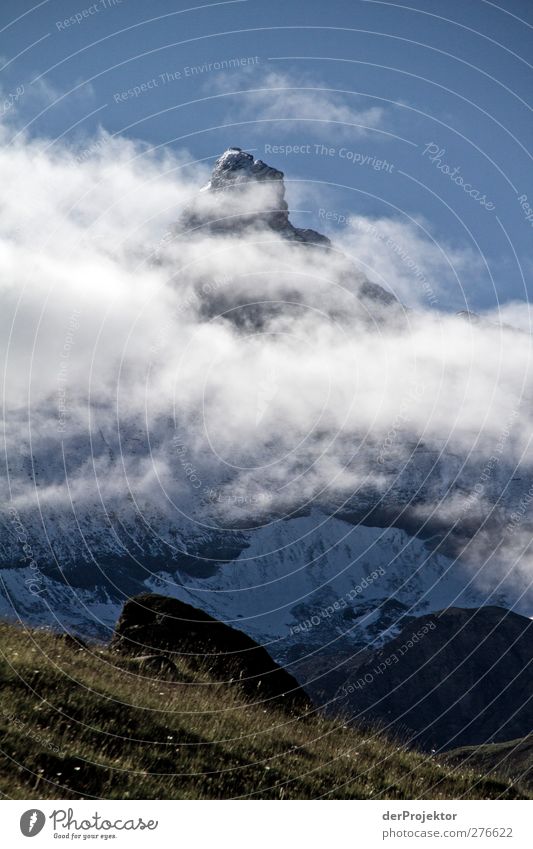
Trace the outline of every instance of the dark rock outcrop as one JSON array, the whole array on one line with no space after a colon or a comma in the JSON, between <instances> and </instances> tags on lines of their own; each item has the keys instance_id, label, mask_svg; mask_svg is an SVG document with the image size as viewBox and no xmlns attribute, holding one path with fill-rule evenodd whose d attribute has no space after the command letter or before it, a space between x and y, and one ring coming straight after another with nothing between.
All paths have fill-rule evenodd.
<instances>
[{"instance_id":1,"label":"dark rock outcrop","mask_svg":"<svg viewBox=\"0 0 533 849\"><path fill-rule=\"evenodd\" d=\"M273 700L292 709L305 710L311 708L311 702L294 677L274 661L265 649L244 633L215 619L203 611L176 599L149 593L137 596L126 603L116 627L112 645L121 652L143 658L156 654L162 653L168 658L180 658L190 669L202 669L220 681L239 686L256 701Z\"/></svg>"},{"instance_id":2,"label":"dark rock outcrop","mask_svg":"<svg viewBox=\"0 0 533 849\"><path fill-rule=\"evenodd\" d=\"M447 749L459 746L499 742L528 735L533 728L533 621L502 608L488 606L476 609L451 608L438 613L412 619L396 638L386 643L380 650L366 649L343 665L349 674L338 688L335 705L352 715L375 721L401 733L413 743L428 749Z\"/></svg>"}]
</instances>

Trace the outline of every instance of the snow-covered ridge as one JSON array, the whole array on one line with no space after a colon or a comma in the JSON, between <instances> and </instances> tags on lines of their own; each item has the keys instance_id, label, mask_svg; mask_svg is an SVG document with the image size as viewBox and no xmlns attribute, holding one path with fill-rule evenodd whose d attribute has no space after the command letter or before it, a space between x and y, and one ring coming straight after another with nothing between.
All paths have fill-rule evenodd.
<instances>
[{"instance_id":1,"label":"snow-covered ridge","mask_svg":"<svg viewBox=\"0 0 533 849\"><path fill-rule=\"evenodd\" d=\"M274 657L285 661L319 651L329 654L386 640L402 627L406 618L450 606L477 607L487 602L511 607L517 601L509 593L480 591L466 566L431 550L427 543L399 529L356 526L314 511L309 516L272 524L254 532L243 532L240 538L241 552L232 562L219 564L202 577L194 567L178 568L161 556L159 569L154 559L145 574L122 575L117 563L101 570L79 564L79 574L70 569L62 576L41 575L35 593L27 590L28 567L1 570L5 598L0 609L2 616L107 639L124 601L130 595L148 589L184 600L243 630L269 647Z\"/></svg>"}]
</instances>

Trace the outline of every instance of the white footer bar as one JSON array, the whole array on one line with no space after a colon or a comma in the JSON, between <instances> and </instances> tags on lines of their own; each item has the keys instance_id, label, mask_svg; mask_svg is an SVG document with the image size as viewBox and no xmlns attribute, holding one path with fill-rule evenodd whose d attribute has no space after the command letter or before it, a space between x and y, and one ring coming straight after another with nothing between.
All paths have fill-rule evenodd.
<instances>
[{"instance_id":1,"label":"white footer bar","mask_svg":"<svg viewBox=\"0 0 533 849\"><path fill-rule=\"evenodd\" d=\"M497 847L513 849L530 849L533 845L533 802L515 801L386 802L380 801L136 801L57 801L51 802L1 801L2 844L7 847L32 846L38 847L82 845L128 847L181 847L185 849L229 847L233 849L325 849L328 845L341 849L372 849L376 847L406 847L410 849L432 847Z\"/></svg>"}]
</instances>

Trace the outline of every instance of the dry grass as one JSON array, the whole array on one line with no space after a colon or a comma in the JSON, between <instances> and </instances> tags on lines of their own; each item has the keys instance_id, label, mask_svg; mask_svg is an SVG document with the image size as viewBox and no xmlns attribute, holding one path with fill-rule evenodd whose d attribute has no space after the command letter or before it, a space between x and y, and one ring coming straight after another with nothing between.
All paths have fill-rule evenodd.
<instances>
[{"instance_id":1,"label":"dry grass","mask_svg":"<svg viewBox=\"0 0 533 849\"><path fill-rule=\"evenodd\" d=\"M303 718L288 714L271 703L251 705L235 686L213 682L206 673L192 672L184 663L177 665L176 680L164 680L141 674L135 664L109 649L94 646L83 649L44 630L27 630L4 624L0 626L0 674L2 693L0 704L1 752L0 792L7 798L148 798L193 799L250 797L267 799L368 798L406 799L527 798L525 791L502 779L490 778L441 764L428 756L409 751L386 736L330 721L314 714Z\"/></svg>"}]
</instances>

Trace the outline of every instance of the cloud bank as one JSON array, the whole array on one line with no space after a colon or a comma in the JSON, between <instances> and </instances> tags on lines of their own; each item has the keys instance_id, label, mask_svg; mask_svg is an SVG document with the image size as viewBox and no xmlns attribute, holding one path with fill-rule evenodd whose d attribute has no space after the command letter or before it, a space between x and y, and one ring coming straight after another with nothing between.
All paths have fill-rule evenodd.
<instances>
[{"instance_id":1,"label":"cloud bank","mask_svg":"<svg viewBox=\"0 0 533 849\"><path fill-rule=\"evenodd\" d=\"M90 512L95 502L160 526L157 530L252 525L299 513L313 504L366 520L373 509L395 517L410 507L410 521L459 530L455 540L467 538L469 527L483 544L504 532L527 492L531 479L531 341L528 304L505 304L500 313L478 317L447 314L445 308L447 274L460 275L473 258L465 251L442 250L419 225L407 220L354 217L333 247L300 245L260 222L276 200L267 186L244 186L235 201L198 190L209 174L186 153L153 152L144 144L102 134L81 150L28 138L0 147L0 176L3 187L0 221L0 301L6 474L2 505L28 512ZM233 223L229 228L186 227L190 208ZM527 547L525 511L508 550ZM234 227L239 212L254 220L255 226Z\"/></svg>"}]
</instances>

